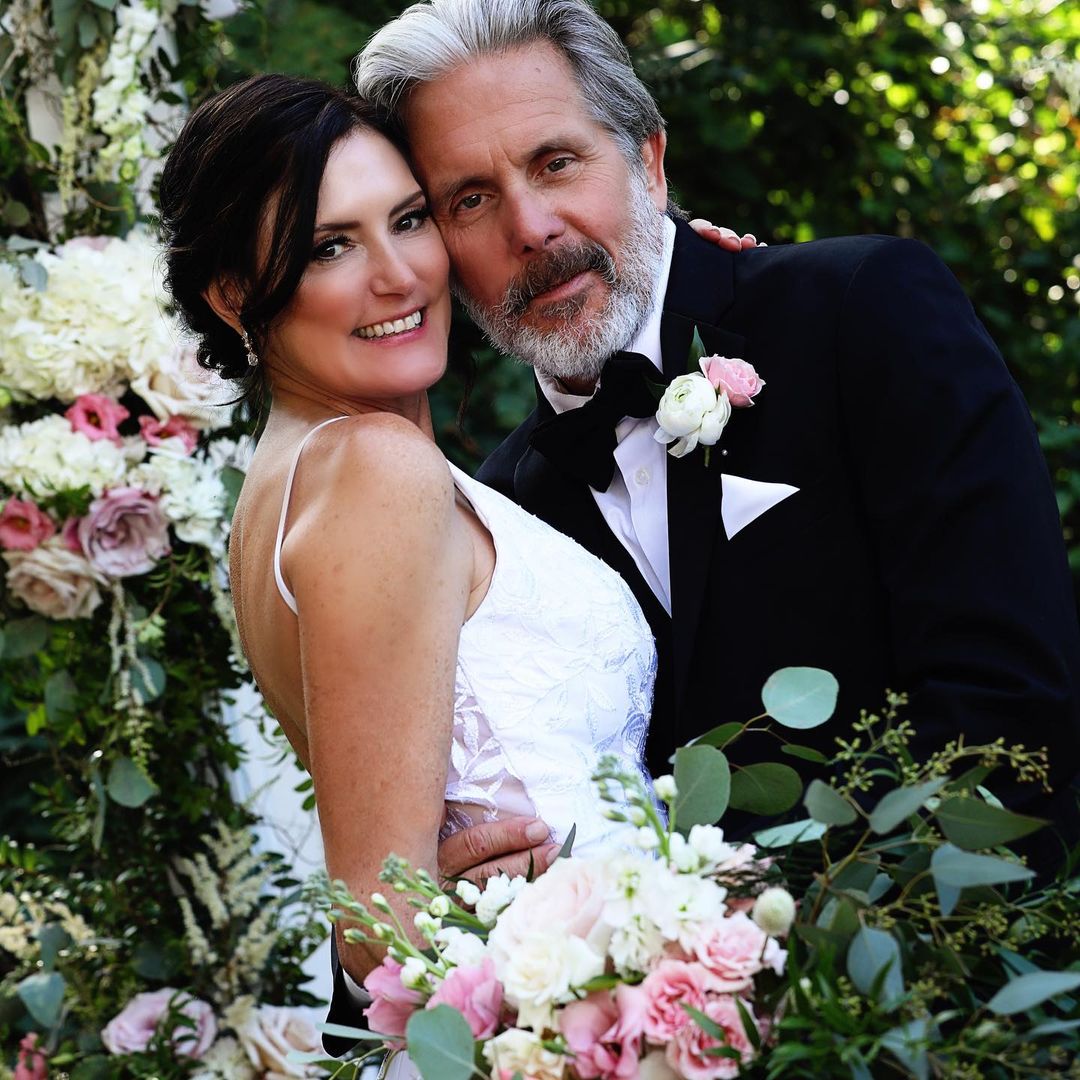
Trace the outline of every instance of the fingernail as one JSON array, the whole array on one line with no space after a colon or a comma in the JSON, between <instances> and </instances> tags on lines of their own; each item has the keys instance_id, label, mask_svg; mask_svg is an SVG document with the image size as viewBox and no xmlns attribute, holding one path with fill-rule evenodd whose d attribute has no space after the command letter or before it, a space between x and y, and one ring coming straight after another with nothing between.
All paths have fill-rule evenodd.
<instances>
[{"instance_id":1,"label":"fingernail","mask_svg":"<svg viewBox=\"0 0 1080 1080\"><path fill-rule=\"evenodd\" d=\"M737 238L737 234L732 230L728 228L720 227L719 230L721 234L725 237L733 238Z\"/></svg>"},{"instance_id":2,"label":"fingernail","mask_svg":"<svg viewBox=\"0 0 1080 1080\"><path fill-rule=\"evenodd\" d=\"M749 240L756 244L757 242L756 237L751 233L747 233L744 238Z\"/></svg>"},{"instance_id":3,"label":"fingernail","mask_svg":"<svg viewBox=\"0 0 1080 1080\"><path fill-rule=\"evenodd\" d=\"M538 843L548 839L550 835L550 828L541 820L537 820L532 822L526 827L525 834L528 840L533 843Z\"/></svg>"},{"instance_id":4,"label":"fingernail","mask_svg":"<svg viewBox=\"0 0 1080 1080\"><path fill-rule=\"evenodd\" d=\"M549 868L556 861L562 849L562 845L558 844L553 844L544 852L544 861Z\"/></svg>"}]
</instances>

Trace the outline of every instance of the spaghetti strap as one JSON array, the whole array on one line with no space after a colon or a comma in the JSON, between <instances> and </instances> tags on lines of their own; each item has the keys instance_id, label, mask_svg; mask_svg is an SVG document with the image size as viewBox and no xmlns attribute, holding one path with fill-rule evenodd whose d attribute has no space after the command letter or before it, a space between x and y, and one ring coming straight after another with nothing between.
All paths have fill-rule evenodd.
<instances>
[{"instance_id":1,"label":"spaghetti strap","mask_svg":"<svg viewBox=\"0 0 1080 1080\"><path fill-rule=\"evenodd\" d=\"M308 432L300 442L294 454L287 477L275 542L273 560L274 577L281 597L294 614L299 613L295 597L285 583L281 570L280 557L287 516L295 474L301 454L311 437L322 428L347 417L338 416L319 423Z\"/></svg>"}]
</instances>

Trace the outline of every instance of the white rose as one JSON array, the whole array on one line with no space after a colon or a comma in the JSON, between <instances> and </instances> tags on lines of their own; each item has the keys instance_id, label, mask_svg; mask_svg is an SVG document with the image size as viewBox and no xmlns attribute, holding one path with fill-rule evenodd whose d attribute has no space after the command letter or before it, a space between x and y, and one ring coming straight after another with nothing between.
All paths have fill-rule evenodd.
<instances>
[{"instance_id":1,"label":"white rose","mask_svg":"<svg viewBox=\"0 0 1080 1080\"><path fill-rule=\"evenodd\" d=\"M703 419L717 404L717 395L710 382L701 374L691 373L676 377L664 392L656 414L656 420L663 432L674 439L689 435L699 430Z\"/></svg>"},{"instance_id":2,"label":"white rose","mask_svg":"<svg viewBox=\"0 0 1080 1080\"><path fill-rule=\"evenodd\" d=\"M478 919L487 927L493 927L500 912L510 904L526 885L526 878L519 876L511 879L504 873L487 879L482 895L474 901L475 912Z\"/></svg>"},{"instance_id":3,"label":"white rose","mask_svg":"<svg viewBox=\"0 0 1080 1080\"><path fill-rule=\"evenodd\" d=\"M34 612L53 619L88 618L102 602L98 587L104 580L85 558L66 549L54 539L30 551L7 551L4 556L9 568L5 577L9 592Z\"/></svg>"},{"instance_id":4,"label":"white rose","mask_svg":"<svg viewBox=\"0 0 1080 1080\"><path fill-rule=\"evenodd\" d=\"M715 445L719 440L731 416L731 406L726 392L721 392L717 399L717 403L702 419L700 428L698 432L698 440L702 445L709 446Z\"/></svg>"},{"instance_id":5,"label":"white rose","mask_svg":"<svg viewBox=\"0 0 1080 1080\"><path fill-rule=\"evenodd\" d=\"M131 380L131 389L143 399L159 420L166 421L171 416L182 416L200 429L213 430L231 424L233 408L227 404L236 396L233 388L226 382L197 364L193 348L181 346L154 357L153 363Z\"/></svg>"},{"instance_id":6,"label":"white rose","mask_svg":"<svg viewBox=\"0 0 1080 1080\"><path fill-rule=\"evenodd\" d=\"M318 1032L307 1019L288 1008L263 1005L245 1010L243 1022L234 1026L240 1042L252 1065L268 1080L282 1080L315 1075L306 1065L288 1060L292 1051L313 1052L322 1050Z\"/></svg>"},{"instance_id":7,"label":"white rose","mask_svg":"<svg viewBox=\"0 0 1080 1080\"><path fill-rule=\"evenodd\" d=\"M496 1074L513 1076L516 1072L533 1080L561 1080L564 1074L565 1057L544 1048L538 1036L532 1032L511 1027L483 1045L483 1055Z\"/></svg>"},{"instance_id":8,"label":"white rose","mask_svg":"<svg viewBox=\"0 0 1080 1080\"><path fill-rule=\"evenodd\" d=\"M774 937L787 935L794 921L796 912L795 901L788 891L780 887L771 887L764 890L756 899L752 912L753 921L767 934Z\"/></svg>"},{"instance_id":9,"label":"white rose","mask_svg":"<svg viewBox=\"0 0 1080 1080\"><path fill-rule=\"evenodd\" d=\"M488 954L484 941L476 934L464 931L456 927L444 927L435 935L435 941L447 962L458 967L479 967Z\"/></svg>"}]
</instances>

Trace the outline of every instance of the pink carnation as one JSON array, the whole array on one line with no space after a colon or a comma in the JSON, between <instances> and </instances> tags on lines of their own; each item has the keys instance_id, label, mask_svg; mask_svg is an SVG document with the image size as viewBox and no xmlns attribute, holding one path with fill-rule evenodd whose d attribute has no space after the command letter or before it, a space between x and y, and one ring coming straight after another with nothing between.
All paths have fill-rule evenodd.
<instances>
[{"instance_id":1,"label":"pink carnation","mask_svg":"<svg viewBox=\"0 0 1080 1080\"><path fill-rule=\"evenodd\" d=\"M124 577L148 572L169 550L167 520L155 497L134 487L119 487L108 491L92 503L87 514L78 525L78 538L88 560L97 570L111 577Z\"/></svg>"},{"instance_id":2,"label":"pink carnation","mask_svg":"<svg viewBox=\"0 0 1080 1080\"><path fill-rule=\"evenodd\" d=\"M643 1031L650 1041L665 1044L690 1021L689 1015L682 1006L685 1004L700 1010L704 1008L707 988L711 980L709 972L700 964L673 959L663 959L643 981L641 988L646 997Z\"/></svg>"},{"instance_id":3,"label":"pink carnation","mask_svg":"<svg viewBox=\"0 0 1080 1080\"><path fill-rule=\"evenodd\" d=\"M101 1033L102 1042L110 1053L119 1055L145 1051L171 1008L191 1021L191 1026L178 1024L172 1032L171 1043L177 1055L199 1059L203 1057L216 1037L217 1026L211 1006L172 988L165 988L157 991L137 994Z\"/></svg>"},{"instance_id":4,"label":"pink carnation","mask_svg":"<svg viewBox=\"0 0 1080 1080\"><path fill-rule=\"evenodd\" d=\"M708 1001L702 1011L723 1030L726 1038L721 1040L709 1035L696 1022L685 1026L666 1047L667 1061L678 1075L686 1080L723 1080L738 1076L742 1065L753 1059L755 1051L741 1020L735 996L723 994ZM740 1059L712 1056L708 1050L726 1045L740 1053ZM742 1004L756 1024L751 1006L743 1000Z\"/></svg>"},{"instance_id":5,"label":"pink carnation","mask_svg":"<svg viewBox=\"0 0 1080 1080\"><path fill-rule=\"evenodd\" d=\"M27 551L32 550L56 532L56 527L51 518L30 501L11 498L6 503L0 515L0 546L7 550L16 550Z\"/></svg>"},{"instance_id":6,"label":"pink carnation","mask_svg":"<svg viewBox=\"0 0 1080 1080\"><path fill-rule=\"evenodd\" d=\"M425 1002L420 992L406 988L402 985L400 977L402 965L387 956L381 965L370 972L365 979L363 985L373 998L372 1004L363 1011L371 1030L388 1036L403 1036L409 1017Z\"/></svg>"},{"instance_id":7,"label":"pink carnation","mask_svg":"<svg viewBox=\"0 0 1080 1080\"><path fill-rule=\"evenodd\" d=\"M174 438L179 439L186 454L190 454L196 447L199 436L198 432L185 417L173 415L163 422L152 416L139 416L140 433L149 446L162 446L167 439Z\"/></svg>"},{"instance_id":8,"label":"pink carnation","mask_svg":"<svg viewBox=\"0 0 1080 1080\"><path fill-rule=\"evenodd\" d=\"M747 407L753 404L752 400L765 385L752 365L741 359L716 356L702 357L700 363L701 369L713 387L717 392L726 391L731 407Z\"/></svg>"},{"instance_id":9,"label":"pink carnation","mask_svg":"<svg viewBox=\"0 0 1080 1080\"><path fill-rule=\"evenodd\" d=\"M585 1080L627 1080L638 1077L640 1056L647 999L641 987L619 984L613 997L610 992L595 992L583 1000L569 1003L559 1014L559 1025L572 1054L575 1074Z\"/></svg>"},{"instance_id":10,"label":"pink carnation","mask_svg":"<svg viewBox=\"0 0 1080 1080\"><path fill-rule=\"evenodd\" d=\"M502 1008L503 998L503 988L496 976L493 961L487 957L479 967L460 967L452 969L426 1004L428 1008L441 1004L449 1005L463 1014L476 1039L489 1039L496 1031Z\"/></svg>"},{"instance_id":11,"label":"pink carnation","mask_svg":"<svg viewBox=\"0 0 1080 1080\"><path fill-rule=\"evenodd\" d=\"M30 1032L20 1042L17 1060L13 1075L13 1080L47 1080L48 1072L45 1052L38 1048L40 1037L37 1032Z\"/></svg>"},{"instance_id":12,"label":"pink carnation","mask_svg":"<svg viewBox=\"0 0 1080 1080\"><path fill-rule=\"evenodd\" d=\"M78 397L72 406L68 408L64 414L74 430L83 434L91 440L105 439L119 446L123 444L118 429L118 424L129 417L130 413L125 407L106 395L100 394L85 394Z\"/></svg>"},{"instance_id":13,"label":"pink carnation","mask_svg":"<svg viewBox=\"0 0 1080 1080\"><path fill-rule=\"evenodd\" d=\"M732 992L742 991L750 987L754 976L767 966L781 973L786 954L745 912L738 912L706 926L692 946L693 955L715 977L710 985L711 989Z\"/></svg>"}]
</instances>

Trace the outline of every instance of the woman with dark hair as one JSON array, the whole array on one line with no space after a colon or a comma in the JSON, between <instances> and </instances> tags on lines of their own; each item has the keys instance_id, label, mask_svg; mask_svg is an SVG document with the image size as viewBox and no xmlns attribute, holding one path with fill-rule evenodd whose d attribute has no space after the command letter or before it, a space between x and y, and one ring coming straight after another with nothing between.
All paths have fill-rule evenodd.
<instances>
[{"instance_id":1,"label":"woman with dark hair","mask_svg":"<svg viewBox=\"0 0 1080 1080\"><path fill-rule=\"evenodd\" d=\"M450 465L435 445L426 391L445 371L450 314L447 255L407 161L361 101L319 83L266 74L232 87L193 112L169 156L159 189L169 288L197 343L201 363L251 390L269 391L270 411L237 506L230 551L234 603L243 647L268 705L314 780L328 870L361 897L375 890L381 861L391 851L436 874L438 838L477 821L514 817L546 866L574 823L579 851L610 842L615 825L600 813L589 780L601 752L616 752L640 770L657 659L650 629L624 580L593 555ZM365 946L347 945L341 959L357 981L380 959Z\"/></svg>"}]
</instances>

